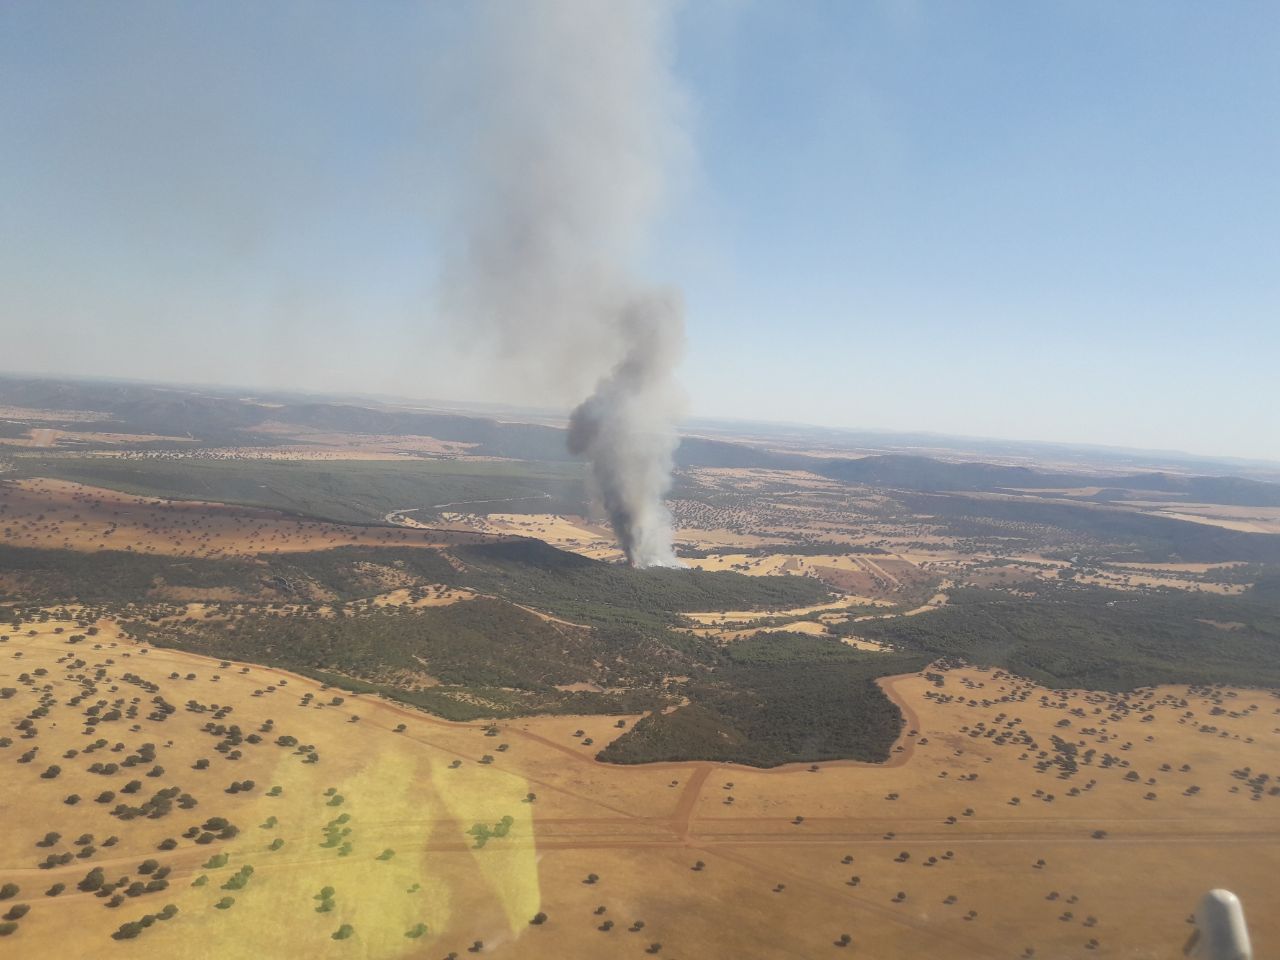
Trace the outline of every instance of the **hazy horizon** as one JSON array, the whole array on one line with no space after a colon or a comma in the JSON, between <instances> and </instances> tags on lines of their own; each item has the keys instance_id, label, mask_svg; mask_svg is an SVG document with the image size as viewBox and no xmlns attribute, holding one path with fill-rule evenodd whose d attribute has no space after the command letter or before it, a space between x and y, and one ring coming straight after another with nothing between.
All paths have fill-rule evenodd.
<instances>
[{"instance_id":1,"label":"hazy horizon","mask_svg":"<svg viewBox=\"0 0 1280 960\"><path fill-rule=\"evenodd\" d=\"M897 441L939 441L942 448L955 446L952 456L960 456L963 444L1024 446L1031 450L1040 448L1051 457L1051 451L1121 456L1132 455L1151 459L1142 469L1158 469L1157 460L1172 458L1222 467L1280 469L1280 460L1199 453L1185 449L1004 437L929 429L895 429L855 423L820 423L797 420L767 419L729 415L707 416L694 413L685 417L678 425L681 435L696 436L721 433L743 439L761 427L765 431L758 440L781 439L796 431L846 435L847 440L866 435ZM38 379L116 383L167 389L205 390L248 400L286 396L309 397L335 402L363 402L480 416L520 415L532 422L568 423L570 407L425 395L419 396L373 390L332 391L275 387L263 384L216 382L198 382L109 376L104 374L76 376L0 369L0 379ZM971 459L1000 459L1000 455L974 449L966 455ZM1280 482L1279 473L1272 482Z\"/></svg>"},{"instance_id":2,"label":"hazy horizon","mask_svg":"<svg viewBox=\"0 0 1280 960\"><path fill-rule=\"evenodd\" d=\"M1274 357L1280 353L1280 197L1272 182L1280 161L1280 9L1149 3L1029 7L738 3L677 4L666 53L680 88L681 145L668 156L671 191L642 262L647 279L682 290L687 311L686 416L1192 453L1196 456L1280 461ZM28 375L118 377L148 381L570 406L574 399L532 392L496 371L479 330L446 324L438 308L442 254L456 232L456 165L470 101L464 54L476 28L463 6L137 4L26 4L0 8L0 315L4 367Z\"/></svg>"}]
</instances>

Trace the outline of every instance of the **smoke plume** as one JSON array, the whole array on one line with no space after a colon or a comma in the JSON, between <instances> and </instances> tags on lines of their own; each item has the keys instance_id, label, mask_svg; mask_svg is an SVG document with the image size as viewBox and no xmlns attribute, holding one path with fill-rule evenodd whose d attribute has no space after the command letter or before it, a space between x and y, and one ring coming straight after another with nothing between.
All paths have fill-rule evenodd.
<instances>
[{"instance_id":1,"label":"smoke plume","mask_svg":"<svg viewBox=\"0 0 1280 960\"><path fill-rule=\"evenodd\" d=\"M627 560L635 566L676 565L664 497L669 487L681 395L672 373L684 343L680 298L640 281L636 267L662 196L672 157L680 153L679 100L665 56L669 6L650 0L546 0L479 4L480 30L465 67L470 122L462 185L464 251L445 266L446 309L491 345L505 362L504 376L523 379L537 396L574 401L595 388L573 411L569 433L570 451L588 457L599 493Z\"/></svg>"}]
</instances>

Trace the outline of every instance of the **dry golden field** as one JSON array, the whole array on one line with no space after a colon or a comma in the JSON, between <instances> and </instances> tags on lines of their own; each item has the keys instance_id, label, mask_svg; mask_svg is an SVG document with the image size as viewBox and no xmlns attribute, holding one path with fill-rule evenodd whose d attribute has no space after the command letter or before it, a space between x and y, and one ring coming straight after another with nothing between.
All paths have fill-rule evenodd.
<instances>
[{"instance_id":1,"label":"dry golden field","mask_svg":"<svg viewBox=\"0 0 1280 960\"><path fill-rule=\"evenodd\" d=\"M554 514L537 513L523 514L492 513L484 515L466 513L446 512L440 515L440 522L447 526L478 531L490 534L535 537L556 547L596 559L608 561L620 560L623 556L611 531L605 526L580 517L564 517Z\"/></svg>"},{"instance_id":2,"label":"dry golden field","mask_svg":"<svg viewBox=\"0 0 1280 960\"><path fill-rule=\"evenodd\" d=\"M0 947L11 956L228 957L442 957L476 953L519 958L610 957L1148 957L1175 956L1190 929L1184 921L1201 891L1225 885L1243 897L1260 957L1280 945L1280 917L1269 909L1280 859L1280 800L1271 787L1280 769L1280 698L1258 691L1162 688L1125 695L1048 691L995 671L937 669L884 681L906 716L906 728L887 764L828 763L763 770L704 763L611 767L592 758L620 730L617 717L563 717L453 724L373 698L336 692L297 675L136 645L104 619L93 636L71 619L51 619L12 631L0 648L4 777L0 779L0 881L20 887L0 908L31 907ZM124 941L111 932L169 904L178 910ZM95 866L116 890L106 897L76 887ZM168 871L162 889L147 891L149 859ZM169 787L175 798L129 813ZM477 847L476 824L500 833Z\"/></svg>"},{"instance_id":3,"label":"dry golden field","mask_svg":"<svg viewBox=\"0 0 1280 960\"><path fill-rule=\"evenodd\" d=\"M939 667L881 681L907 721L887 763L828 762L761 769L715 763L601 764L594 756L639 717L561 716L456 724L368 695L355 696L288 672L137 645L110 619L78 624L74 607L9 631L0 648L0 883L19 887L0 906L17 927L0 939L0 956L519 958L756 958L873 957L1040 958L1176 956L1191 929L1185 919L1204 890L1224 885L1243 897L1260 957L1280 950L1280 917L1271 908L1280 861L1280 696L1260 690L1165 687L1123 695L1045 689L998 671ZM688 471L705 498L671 501L678 542L698 569L817 578L832 589L831 601L790 609L692 612L680 629L726 644L765 630L827 637L836 624L926 613L946 603L953 585L1023 591L1067 578L1120 591L1188 590L1237 595L1248 588L1231 563L1078 563L1040 545L977 547L895 507L886 495L797 471L706 469ZM0 544L91 551L115 549L180 557L249 557L343 546L449 546L497 536L530 536L598 560L621 557L610 530L581 515L449 513L440 527L407 508L376 527L303 520L256 508L140 497L62 481L31 479L0 483ZM299 442L273 447L200 448L191 457L303 460L468 457L468 446L424 439L290 431ZM145 598L165 604L156 619L236 618L248 608L233 589L160 587ZM367 601L375 607L433 607L482 595L438 584L411 589L394 577ZM1177 504L1186 518L1238 530L1280 530L1267 510ZM171 904L177 912L119 940L112 933ZM332 595L315 594L314 616L337 617ZM77 438L36 432L20 445L47 445ZM882 645L850 635L843 642L873 652ZM102 887L77 888L99 866ZM1171 516L1168 502L1134 505ZM281 617L297 609L272 597Z\"/></svg>"}]
</instances>

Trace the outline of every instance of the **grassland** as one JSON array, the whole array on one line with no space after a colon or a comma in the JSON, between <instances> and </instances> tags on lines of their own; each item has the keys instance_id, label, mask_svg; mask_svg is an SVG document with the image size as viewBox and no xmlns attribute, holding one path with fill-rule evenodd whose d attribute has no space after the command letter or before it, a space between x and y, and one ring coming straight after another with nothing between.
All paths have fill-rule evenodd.
<instances>
[{"instance_id":1,"label":"grassland","mask_svg":"<svg viewBox=\"0 0 1280 960\"><path fill-rule=\"evenodd\" d=\"M36 617L0 644L0 717L6 728L0 798L9 825L0 834L0 882L17 888L0 907L27 906L3 944L20 956L219 957L441 957L473 948L500 957L641 956L706 957L815 957L847 949L873 956L1046 956L1175 955L1190 930L1183 919L1206 885L1230 886L1244 900L1260 956L1280 944L1280 920L1266 908L1280 855L1272 774L1280 768L1271 694L1241 689L1166 686L1129 695L1047 690L1003 672L935 667L882 682L907 720L885 764L833 762L764 771L713 763L606 766L592 756L635 723L636 717L549 717L469 724L443 722L373 697L337 692L298 674L134 644L103 618L85 640L86 620ZM152 816L127 813L170 787L195 802Z\"/></svg>"},{"instance_id":2,"label":"grassland","mask_svg":"<svg viewBox=\"0 0 1280 960\"><path fill-rule=\"evenodd\" d=\"M1262 532L1266 485L1165 481L1164 492L1038 482L1026 473L927 464L913 476L892 459L815 473L810 458L748 456L730 445L686 449L670 502L687 570L632 571L597 559L617 555L605 528L591 521L579 464L478 460L482 446L559 443L555 429L467 425L469 440L396 433L445 420L346 409L182 399L204 431L181 443L127 438L148 429L179 437L170 397L122 388L109 417L23 419L45 431L0 466L0 808L10 818L0 844L0 918L0 948L20 955L418 957L806 957L829 956L1065 957L1175 955L1190 929L1183 920L1204 888L1227 885L1243 896L1260 956L1280 945L1280 924L1268 909L1280 856L1276 654L1280 649L1279 538ZM1186 498L1215 491L1251 506L1196 505ZM89 457L67 445L96 434L103 448Z\"/></svg>"}]
</instances>

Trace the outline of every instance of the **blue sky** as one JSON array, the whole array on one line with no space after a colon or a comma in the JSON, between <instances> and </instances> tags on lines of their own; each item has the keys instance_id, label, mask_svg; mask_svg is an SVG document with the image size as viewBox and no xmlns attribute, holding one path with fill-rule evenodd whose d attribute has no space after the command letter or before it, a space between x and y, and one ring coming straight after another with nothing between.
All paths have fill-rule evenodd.
<instances>
[{"instance_id":1,"label":"blue sky","mask_svg":"<svg viewBox=\"0 0 1280 960\"><path fill-rule=\"evenodd\" d=\"M675 8L671 48L691 151L678 167L642 273L684 290L690 345L682 373L692 414L1177 449L1280 460L1280 6L1266 3L831 3L703 0ZM0 7L0 369L511 400L457 351L458 331L441 329L432 294L449 230L447 156L460 107L442 76L466 52L463 4L10 4Z\"/></svg>"}]
</instances>

